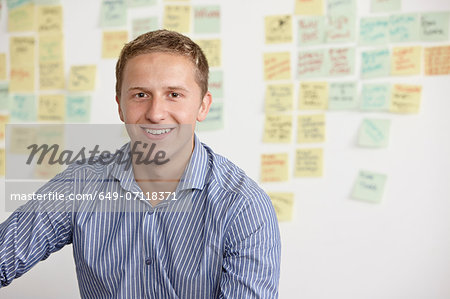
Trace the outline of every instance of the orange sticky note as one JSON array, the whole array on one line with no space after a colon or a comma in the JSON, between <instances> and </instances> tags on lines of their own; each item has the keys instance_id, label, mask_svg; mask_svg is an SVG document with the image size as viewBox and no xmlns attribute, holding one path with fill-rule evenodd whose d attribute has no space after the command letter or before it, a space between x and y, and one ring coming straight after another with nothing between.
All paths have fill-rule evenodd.
<instances>
[{"instance_id":1,"label":"orange sticky note","mask_svg":"<svg viewBox=\"0 0 450 299\"><path fill-rule=\"evenodd\" d=\"M414 47L397 47L393 48L392 56L391 69L391 75L415 75L420 74L421 68L421 59L422 47L418 46Z\"/></svg>"},{"instance_id":2,"label":"orange sticky note","mask_svg":"<svg viewBox=\"0 0 450 299\"><path fill-rule=\"evenodd\" d=\"M446 75L450 74L450 45L446 46L442 46L425 48L425 75Z\"/></svg>"}]
</instances>

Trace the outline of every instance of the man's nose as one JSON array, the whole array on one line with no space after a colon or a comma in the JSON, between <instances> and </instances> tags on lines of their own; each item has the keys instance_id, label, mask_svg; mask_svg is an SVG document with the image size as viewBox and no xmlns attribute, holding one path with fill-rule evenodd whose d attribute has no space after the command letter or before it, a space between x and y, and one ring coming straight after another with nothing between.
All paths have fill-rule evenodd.
<instances>
[{"instance_id":1,"label":"man's nose","mask_svg":"<svg viewBox=\"0 0 450 299\"><path fill-rule=\"evenodd\" d=\"M167 115L167 107L165 99L160 96L154 96L149 102L148 107L147 105L146 118L152 123L158 123L166 119Z\"/></svg>"}]
</instances>

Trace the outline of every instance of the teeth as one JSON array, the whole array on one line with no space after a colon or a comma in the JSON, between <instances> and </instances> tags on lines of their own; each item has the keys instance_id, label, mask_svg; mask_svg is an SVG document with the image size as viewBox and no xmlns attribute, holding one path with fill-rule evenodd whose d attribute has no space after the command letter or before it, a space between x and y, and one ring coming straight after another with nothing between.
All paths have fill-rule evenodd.
<instances>
[{"instance_id":1,"label":"teeth","mask_svg":"<svg viewBox=\"0 0 450 299\"><path fill-rule=\"evenodd\" d=\"M146 132L153 135L158 135L170 132L171 129L162 129L158 130L146 129Z\"/></svg>"}]
</instances>

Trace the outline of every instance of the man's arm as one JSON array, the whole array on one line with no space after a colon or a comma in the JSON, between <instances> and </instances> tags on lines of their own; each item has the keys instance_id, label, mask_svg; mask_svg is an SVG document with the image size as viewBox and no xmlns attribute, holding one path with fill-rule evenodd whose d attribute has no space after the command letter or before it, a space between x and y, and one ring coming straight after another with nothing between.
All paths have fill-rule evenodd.
<instances>
[{"instance_id":1,"label":"man's arm","mask_svg":"<svg viewBox=\"0 0 450 299\"><path fill-rule=\"evenodd\" d=\"M252 201L247 201L242 209L234 219L226 235L222 278L220 284L220 298L278 298L278 286L280 271L280 263L281 245L280 236L277 219L272 205L268 196L264 194L263 198Z\"/></svg>"}]
</instances>

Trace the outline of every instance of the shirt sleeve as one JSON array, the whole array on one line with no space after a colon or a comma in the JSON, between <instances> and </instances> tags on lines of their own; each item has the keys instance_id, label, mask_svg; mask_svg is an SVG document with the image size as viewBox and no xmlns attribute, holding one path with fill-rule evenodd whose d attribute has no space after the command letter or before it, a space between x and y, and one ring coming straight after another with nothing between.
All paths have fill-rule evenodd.
<instances>
[{"instance_id":1,"label":"shirt sleeve","mask_svg":"<svg viewBox=\"0 0 450 299\"><path fill-rule=\"evenodd\" d=\"M9 285L13 279L20 277L36 264L40 261L44 260L52 253L57 251L67 244L72 243L72 233L70 209L67 201L57 200L53 201L41 200L31 200L19 208L9 216L6 221L0 224L0 288ZM44 194L51 191L62 190L67 187L63 180L51 180L36 192L36 194Z\"/></svg>"},{"instance_id":2,"label":"shirt sleeve","mask_svg":"<svg viewBox=\"0 0 450 299\"><path fill-rule=\"evenodd\" d=\"M252 201L246 201L243 207L232 222L226 234L223 270L220 286L220 293L219 298L278 298L278 287L280 272L280 258L281 246L280 235L276 215L270 200L265 193L262 197Z\"/></svg>"}]
</instances>

